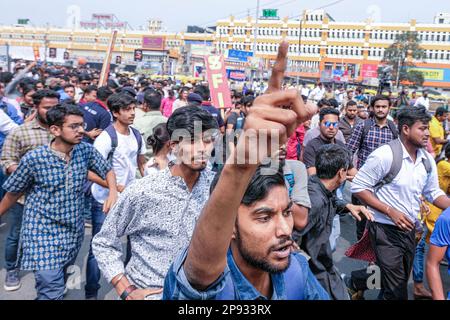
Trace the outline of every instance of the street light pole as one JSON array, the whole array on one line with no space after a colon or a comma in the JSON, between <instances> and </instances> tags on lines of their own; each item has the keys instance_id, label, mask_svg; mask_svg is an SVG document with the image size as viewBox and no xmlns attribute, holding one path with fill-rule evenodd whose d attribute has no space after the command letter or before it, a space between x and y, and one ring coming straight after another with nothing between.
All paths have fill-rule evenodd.
<instances>
[{"instance_id":1,"label":"street light pole","mask_svg":"<svg viewBox=\"0 0 450 320\"><path fill-rule=\"evenodd\" d=\"M298 55L300 59L301 57L301 50L302 34L303 16L303 14L302 14L299 19L299 44ZM299 68L299 72L297 78L297 85L299 85L300 81L300 77L301 63L301 59L298 60Z\"/></svg>"},{"instance_id":2,"label":"street light pole","mask_svg":"<svg viewBox=\"0 0 450 320\"><path fill-rule=\"evenodd\" d=\"M260 4L260 0L257 0L257 5L255 21L254 34L254 38L253 51L254 57L256 60L256 58L257 38L259 29L258 22L259 24L259 16ZM253 79L257 78L256 77L257 71L255 71L255 75ZM259 69L259 65L257 69L258 71Z\"/></svg>"},{"instance_id":3,"label":"street light pole","mask_svg":"<svg viewBox=\"0 0 450 320\"><path fill-rule=\"evenodd\" d=\"M6 44L6 48L7 64L7 71L10 72L11 72L11 67L10 50L10 46L8 41Z\"/></svg>"}]
</instances>

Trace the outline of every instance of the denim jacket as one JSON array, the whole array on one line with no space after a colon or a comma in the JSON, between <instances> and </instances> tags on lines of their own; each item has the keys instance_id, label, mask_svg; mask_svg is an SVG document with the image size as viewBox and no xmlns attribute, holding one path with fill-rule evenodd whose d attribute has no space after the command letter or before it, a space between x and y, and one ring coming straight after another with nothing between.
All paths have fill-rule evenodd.
<instances>
[{"instance_id":1,"label":"denim jacket","mask_svg":"<svg viewBox=\"0 0 450 320\"><path fill-rule=\"evenodd\" d=\"M233 258L231 250L229 250L227 257L228 262L223 274L217 281L204 291L199 291L192 287L185 274L183 266L187 255L187 248L175 261L170 268L165 280L163 299L166 300L269 300L269 299L256 290L240 271ZM314 276L309 268L308 263L304 257L296 252L291 255L291 263L289 267L285 272L277 274L271 274L273 289L273 294L270 300L324 300L329 300L329 296Z\"/></svg>"}]
</instances>

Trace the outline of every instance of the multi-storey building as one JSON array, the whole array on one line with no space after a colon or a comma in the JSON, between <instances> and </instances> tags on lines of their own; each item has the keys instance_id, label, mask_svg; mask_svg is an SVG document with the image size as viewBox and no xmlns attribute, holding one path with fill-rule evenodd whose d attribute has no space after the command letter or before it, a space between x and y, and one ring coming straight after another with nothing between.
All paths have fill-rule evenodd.
<instances>
[{"instance_id":1,"label":"multi-storey building","mask_svg":"<svg viewBox=\"0 0 450 320\"><path fill-rule=\"evenodd\" d=\"M406 23L380 23L369 20L361 22L335 22L325 11L305 11L300 19L281 19L274 17L258 20L257 27L253 16L242 19L230 18L217 21L215 33L169 33L154 31L140 31L120 30L117 38L112 63L118 55L124 64L133 64L134 50L143 50L144 60L166 64L165 71L180 71L187 62L195 61L196 54L192 51L203 51L199 47L212 46L219 52L224 53L230 49L246 51L256 51L256 57L261 59L259 65L266 70L275 59L279 42L283 39L290 42L288 76L330 81L337 79L352 82L369 82L377 76L376 70L382 59L385 51L395 40L396 35L406 31L418 32L422 47L426 53L426 59L422 61L413 61L417 67L425 76L425 86L450 88L450 25L447 13L436 15L435 23L423 24L413 20ZM94 30L47 28L36 28L25 26L1 26L0 31L0 46L9 43L13 57L33 58L33 47L38 46L45 57L44 48L58 48L57 60L63 60L63 52L68 52L71 58L84 57L93 62L102 62L109 42L111 31L98 29ZM244 66L236 63L235 68Z\"/></svg>"}]
</instances>

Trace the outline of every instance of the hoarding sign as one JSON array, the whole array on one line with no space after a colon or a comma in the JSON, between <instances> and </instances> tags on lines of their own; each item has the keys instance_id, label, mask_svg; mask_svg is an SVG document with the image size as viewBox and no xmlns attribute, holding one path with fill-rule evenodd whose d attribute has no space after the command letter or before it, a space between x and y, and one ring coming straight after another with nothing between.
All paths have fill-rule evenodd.
<instances>
[{"instance_id":1,"label":"hoarding sign","mask_svg":"<svg viewBox=\"0 0 450 320\"><path fill-rule=\"evenodd\" d=\"M212 104L219 108L227 108L232 106L231 99L231 93L228 84L226 70L224 61L224 57L221 55L211 55L205 58L205 64L207 73L207 77L210 88Z\"/></svg>"},{"instance_id":2,"label":"hoarding sign","mask_svg":"<svg viewBox=\"0 0 450 320\"><path fill-rule=\"evenodd\" d=\"M143 49L148 50L157 50L161 51L165 49L165 41L164 37L160 37L144 36L143 38L142 47Z\"/></svg>"}]
</instances>

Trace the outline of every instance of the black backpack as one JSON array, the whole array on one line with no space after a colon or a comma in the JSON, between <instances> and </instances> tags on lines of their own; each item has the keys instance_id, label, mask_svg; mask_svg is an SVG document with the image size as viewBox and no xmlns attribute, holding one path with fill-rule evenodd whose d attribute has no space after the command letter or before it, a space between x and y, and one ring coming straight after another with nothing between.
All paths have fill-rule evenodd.
<instances>
[{"instance_id":1,"label":"black backpack","mask_svg":"<svg viewBox=\"0 0 450 320\"><path fill-rule=\"evenodd\" d=\"M118 145L118 138L117 133L113 125L112 124L104 130L107 132L111 139L111 146L112 148L107 157L107 159L112 165L112 159L115 151ZM136 138L138 146L137 159L137 163L139 163L139 158L140 152L142 148L142 136L140 132L136 129L132 127L129 128L131 128L133 133Z\"/></svg>"}]
</instances>

